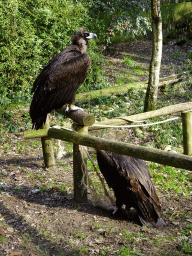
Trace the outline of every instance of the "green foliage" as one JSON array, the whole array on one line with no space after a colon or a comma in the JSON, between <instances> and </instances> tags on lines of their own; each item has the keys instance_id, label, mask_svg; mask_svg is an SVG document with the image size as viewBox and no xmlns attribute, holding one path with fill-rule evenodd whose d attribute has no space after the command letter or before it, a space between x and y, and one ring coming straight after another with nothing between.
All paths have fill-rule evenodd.
<instances>
[{"instance_id":1,"label":"green foliage","mask_svg":"<svg viewBox=\"0 0 192 256\"><path fill-rule=\"evenodd\" d=\"M44 66L51 58L64 48L71 42L70 37L72 35L81 27L85 27L89 30L89 17L87 14L87 9L81 2L69 0L57 1L43 1L39 0L31 1L18 1L12 0L4 1L0 0L0 53L1 58L0 67L1 71L0 80L0 93L2 96L0 99L0 105L7 105L14 102L30 101L31 97L30 93L33 82ZM102 57L93 52L96 46L94 45L90 49L90 54L93 58L93 63L92 68L88 76L86 88L90 88L90 84L100 79L101 80L102 73L101 69Z\"/></svg>"},{"instance_id":2,"label":"green foliage","mask_svg":"<svg viewBox=\"0 0 192 256\"><path fill-rule=\"evenodd\" d=\"M190 187L191 174L188 172L184 170L177 169L173 167L169 166L165 166L154 163L150 163L149 168L152 174L153 179L156 185L158 185L159 190L160 190L167 193L172 193L180 195L183 195L187 197L191 195L190 194L192 190Z\"/></svg>"},{"instance_id":3,"label":"green foliage","mask_svg":"<svg viewBox=\"0 0 192 256\"><path fill-rule=\"evenodd\" d=\"M129 56L125 56L127 57L124 57L124 63L130 67L135 67L137 64L137 62L131 59L133 58Z\"/></svg>"},{"instance_id":4,"label":"green foliage","mask_svg":"<svg viewBox=\"0 0 192 256\"><path fill-rule=\"evenodd\" d=\"M180 37L178 36L184 31L188 30L189 33L191 25L192 19L192 2L183 2L185 3L170 4L166 4L161 6L161 11L163 23L163 27L167 30L167 37L172 38Z\"/></svg>"},{"instance_id":5,"label":"green foliage","mask_svg":"<svg viewBox=\"0 0 192 256\"><path fill-rule=\"evenodd\" d=\"M123 256L138 255L144 255L136 250L138 249L132 248L134 249L127 248L129 247L122 246L121 251L120 249L120 254L118 255Z\"/></svg>"},{"instance_id":6,"label":"green foliage","mask_svg":"<svg viewBox=\"0 0 192 256\"><path fill-rule=\"evenodd\" d=\"M144 90L137 91L133 88L129 88L126 93L120 93L114 96L101 96L89 101L90 102L84 103L80 103L76 102L76 106L77 105L88 110L89 113L93 115L100 120L104 117L111 118L123 115L123 114L130 115L133 107L138 110L136 111L139 112L143 112L143 102L145 94Z\"/></svg>"},{"instance_id":7,"label":"green foliage","mask_svg":"<svg viewBox=\"0 0 192 256\"><path fill-rule=\"evenodd\" d=\"M31 102L31 88L34 81L44 66L50 59L64 48L71 42L70 37L76 32L78 28L83 27L98 34L101 43L107 45L112 42L125 41L131 38L137 38L141 35L146 34L150 27L148 20L145 16L145 12L148 7L149 0L139 2L135 1L133 2L120 0L116 1L114 0L109 2L98 0L88 0L76 1L70 0L44 1L38 0L30 1L0 0L0 67L1 71L0 78L0 93L2 96L0 99L0 105L5 106L11 103ZM97 49L96 42L92 41L88 50L92 60L92 65L84 85L80 87L78 92L85 92L92 90L105 88L110 86L104 76L103 57L100 53L101 49Z\"/></svg>"},{"instance_id":8,"label":"green foliage","mask_svg":"<svg viewBox=\"0 0 192 256\"><path fill-rule=\"evenodd\" d=\"M188 52L187 54L187 58L190 59L192 59L192 52Z\"/></svg>"},{"instance_id":9,"label":"green foliage","mask_svg":"<svg viewBox=\"0 0 192 256\"><path fill-rule=\"evenodd\" d=\"M146 16L146 11L150 5L150 1L134 1L114 0L110 1L94 0L89 0L88 3L90 16L91 16L93 20L92 24L97 31L97 33L101 39L99 40L104 43L106 47L112 43L116 43L130 40L137 39L141 36L146 35L151 31L151 26L149 20Z\"/></svg>"}]
</instances>

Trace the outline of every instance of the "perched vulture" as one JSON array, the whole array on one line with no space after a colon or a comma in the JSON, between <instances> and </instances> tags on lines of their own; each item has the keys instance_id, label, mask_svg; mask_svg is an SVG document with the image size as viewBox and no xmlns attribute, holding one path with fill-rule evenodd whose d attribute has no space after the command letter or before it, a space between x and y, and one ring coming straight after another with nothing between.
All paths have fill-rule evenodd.
<instances>
[{"instance_id":1,"label":"perched vulture","mask_svg":"<svg viewBox=\"0 0 192 256\"><path fill-rule=\"evenodd\" d=\"M89 68L91 64L90 58L87 52L88 40L93 38L97 38L97 35L89 32L81 28L77 31L76 35L72 35L72 44L67 47L49 61L49 62L43 69L33 84L32 93L34 93L30 108L30 115L32 119L33 128L38 129L42 127L43 123L45 123L48 112L49 113L54 109L60 109L63 105L68 104L67 111L73 110L72 105L75 99L75 94L78 87L82 84L86 77Z\"/></svg>"},{"instance_id":2,"label":"perched vulture","mask_svg":"<svg viewBox=\"0 0 192 256\"><path fill-rule=\"evenodd\" d=\"M110 152L101 150L97 150L97 159L101 173L102 173L109 187L111 187L114 191L116 199L116 205L117 209L120 209L122 205L125 205L127 210L133 207L137 210L139 219L142 225L153 226L164 226L166 225L162 217L161 212L161 208L157 194L154 186L151 179L151 175L149 170L144 161L136 158L124 155L120 155L115 153Z\"/></svg>"}]
</instances>

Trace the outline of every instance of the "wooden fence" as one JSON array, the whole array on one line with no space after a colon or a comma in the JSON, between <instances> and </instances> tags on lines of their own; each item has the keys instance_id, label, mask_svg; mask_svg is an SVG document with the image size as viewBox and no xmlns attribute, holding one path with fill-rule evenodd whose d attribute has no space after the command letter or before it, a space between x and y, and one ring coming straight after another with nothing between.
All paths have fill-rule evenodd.
<instances>
[{"instance_id":1,"label":"wooden fence","mask_svg":"<svg viewBox=\"0 0 192 256\"><path fill-rule=\"evenodd\" d=\"M74 188L74 199L78 202L83 202L87 201L87 190L81 181L84 174L84 167L83 152L80 145L88 146L97 149L101 149L111 151L116 153L123 154L154 162L188 170L192 170L192 111L192 102L188 102L167 107L154 111L152 111L126 117L106 120L103 122L95 123L103 126L94 126L95 122L95 118L85 112L80 110L66 114L63 108L57 111L65 115L73 120L73 130L68 129L56 126L50 128L48 120L41 130L33 131L25 131L24 134L25 139L31 139L40 137L42 141L43 154L46 167L54 167L56 166L52 144L51 138L53 138L74 143L73 144L73 166ZM103 139L88 135L88 130L102 129L107 127L105 125L124 125L131 121L131 122L143 120L154 117L176 113L181 113L183 127L184 155L147 147Z\"/></svg>"}]
</instances>

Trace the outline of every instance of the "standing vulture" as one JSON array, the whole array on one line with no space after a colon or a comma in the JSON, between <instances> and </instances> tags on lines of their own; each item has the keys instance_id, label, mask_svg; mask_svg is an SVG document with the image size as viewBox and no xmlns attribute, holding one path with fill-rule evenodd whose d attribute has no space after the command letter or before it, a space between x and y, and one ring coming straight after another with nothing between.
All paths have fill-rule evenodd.
<instances>
[{"instance_id":1,"label":"standing vulture","mask_svg":"<svg viewBox=\"0 0 192 256\"><path fill-rule=\"evenodd\" d=\"M111 187L114 191L116 199L116 208L120 209L122 205L125 205L127 210L133 207L137 210L139 219L142 225L153 226L164 226L166 225L162 218L161 213L161 208L157 194L154 186L151 179L151 175L149 170L144 161L136 158L124 155L120 155L115 153L110 152L101 150L97 150L97 159L101 173L102 173L109 187Z\"/></svg>"},{"instance_id":2,"label":"standing vulture","mask_svg":"<svg viewBox=\"0 0 192 256\"><path fill-rule=\"evenodd\" d=\"M73 110L72 105L75 99L75 94L78 87L82 84L86 77L89 68L91 64L90 58L87 52L88 40L93 38L97 38L97 35L80 28L75 35L72 36L72 44L67 47L49 61L49 63L44 67L42 71L36 79L33 85L32 93L34 93L30 108L30 115L32 119L33 128L38 129L42 127L43 123L45 123L48 112L49 113L54 109L60 109L63 105L68 104L67 111Z\"/></svg>"}]
</instances>

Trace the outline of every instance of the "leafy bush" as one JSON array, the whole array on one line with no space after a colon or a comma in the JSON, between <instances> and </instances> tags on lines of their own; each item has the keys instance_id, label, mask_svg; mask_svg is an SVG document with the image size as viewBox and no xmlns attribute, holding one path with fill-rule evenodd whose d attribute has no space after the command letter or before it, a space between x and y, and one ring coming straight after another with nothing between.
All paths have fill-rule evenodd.
<instances>
[{"instance_id":1,"label":"leafy bush","mask_svg":"<svg viewBox=\"0 0 192 256\"><path fill-rule=\"evenodd\" d=\"M163 23L163 27L167 30L167 36L170 38L175 38L179 36L182 32L188 30L188 32L190 32L192 20L192 2L183 2L185 3L170 4L166 4L161 6L161 11Z\"/></svg>"},{"instance_id":2,"label":"leafy bush","mask_svg":"<svg viewBox=\"0 0 192 256\"><path fill-rule=\"evenodd\" d=\"M16 102L30 101L31 97L30 93L33 82L44 66L50 59L64 48L71 43L70 35L76 33L77 29L81 27L85 27L89 30L89 17L87 14L87 8L80 2L71 0L53 1L43 1L39 0L29 1L20 1L9 0L5 1L0 1L0 47L0 66L1 70L0 81L0 93L2 97L0 99L0 105L5 105ZM87 83L92 83L98 80L102 74L101 67L102 59L95 50L96 44L90 49L90 55L94 57L92 68L87 79ZM88 89L90 86L86 85Z\"/></svg>"},{"instance_id":3,"label":"leafy bush","mask_svg":"<svg viewBox=\"0 0 192 256\"><path fill-rule=\"evenodd\" d=\"M32 99L30 93L33 82L44 66L50 59L64 48L71 42L70 37L76 32L78 28L83 27L98 34L101 43L107 46L112 42L124 41L133 38L138 38L141 34L146 34L150 27L144 13L148 5L149 0L143 1L133 1L113 0L109 2L98 0L87 0L78 1L72 0L44 1L38 0L30 1L0 0L0 67L1 71L0 78L0 105L4 106L13 103L28 102ZM80 92L104 88L109 86L104 76L103 62L103 58L101 54L102 49L98 50L95 42L90 42L89 54L92 60L92 66L84 85L79 88Z\"/></svg>"},{"instance_id":4,"label":"leafy bush","mask_svg":"<svg viewBox=\"0 0 192 256\"><path fill-rule=\"evenodd\" d=\"M88 0L89 11L90 15L94 21L92 24L97 31L100 38L100 41L104 43L106 47L112 43L116 43L130 40L137 39L145 34L146 37L151 30L151 26L149 22L149 18L146 17L146 11L150 5L150 1L147 0L143 1L113 0L109 1L97 0Z\"/></svg>"}]
</instances>

